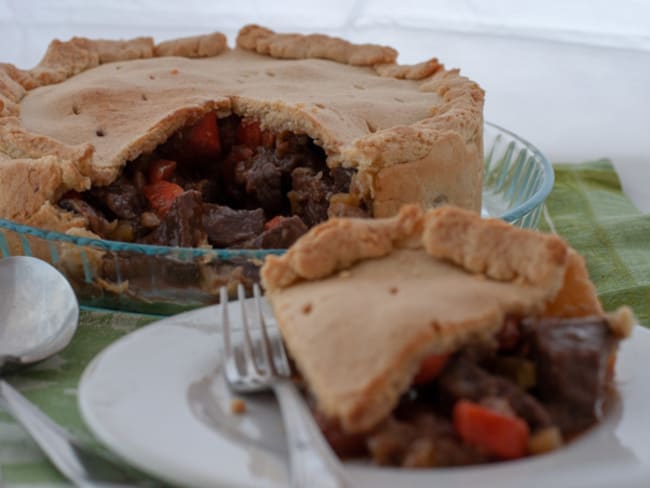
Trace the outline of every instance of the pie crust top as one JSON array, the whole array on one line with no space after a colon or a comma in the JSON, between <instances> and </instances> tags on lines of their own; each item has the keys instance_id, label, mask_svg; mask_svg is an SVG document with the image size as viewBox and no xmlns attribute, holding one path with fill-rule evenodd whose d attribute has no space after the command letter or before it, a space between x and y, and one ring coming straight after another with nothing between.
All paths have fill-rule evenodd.
<instances>
[{"instance_id":1,"label":"pie crust top","mask_svg":"<svg viewBox=\"0 0 650 488\"><path fill-rule=\"evenodd\" d=\"M154 149L178 129L196 121L209 110L225 116L231 113L258 118L263 128L308 133L327 153L329 166L343 165L357 168L359 188L374 201L374 216L395 214L405 199L432 207L441 196L441 187L449 188L444 197L461 206L476 210L480 208L482 157L483 92L477 84L460 75L458 70L446 70L435 58L413 66L397 65L395 49L374 45L355 45L340 39L319 35L279 34L251 24L240 31L234 50L227 46L225 37L220 33L154 44L151 38L111 41L74 38L67 42L53 41L41 63L31 70L21 70L9 64L0 64L0 217L60 231L83 232L83 218L54 205L69 190L81 191L113 182L127 162Z\"/></svg>"},{"instance_id":2,"label":"pie crust top","mask_svg":"<svg viewBox=\"0 0 650 488\"><path fill-rule=\"evenodd\" d=\"M416 206L405 206L398 216L388 219L331 219L311 229L282 256L268 256L262 269L262 278L277 321L288 348L322 411L328 416L339 420L346 432L368 431L390 413L410 384L423 359L429 355L453 352L473 342L489 340L501 327L506 316L581 317L604 314L588 275L583 259L559 237L517 228L498 220L484 219L474 213L451 207L443 207L424 213ZM630 310L623 308L609 318L610 326L619 337L628 335L633 321Z\"/></svg>"}]
</instances>

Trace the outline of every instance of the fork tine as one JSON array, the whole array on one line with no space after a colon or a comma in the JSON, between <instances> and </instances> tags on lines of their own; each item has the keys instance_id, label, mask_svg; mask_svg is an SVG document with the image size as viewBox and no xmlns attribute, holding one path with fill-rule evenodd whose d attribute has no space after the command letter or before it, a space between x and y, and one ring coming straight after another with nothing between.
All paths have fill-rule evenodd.
<instances>
[{"instance_id":1,"label":"fork tine","mask_svg":"<svg viewBox=\"0 0 650 488\"><path fill-rule=\"evenodd\" d=\"M231 333L231 328L228 309L229 299L226 287L220 287L220 294L222 335L224 350L224 364L227 377L233 380L239 376L239 370L232 342Z\"/></svg>"},{"instance_id":2,"label":"fork tine","mask_svg":"<svg viewBox=\"0 0 650 488\"><path fill-rule=\"evenodd\" d=\"M290 377L292 373L288 358L282 337L278 329L276 324L274 324L276 331L272 344L275 344L276 348L276 354L274 354L274 358L279 362L279 366L277 369L280 375Z\"/></svg>"},{"instance_id":3,"label":"fork tine","mask_svg":"<svg viewBox=\"0 0 650 488\"><path fill-rule=\"evenodd\" d=\"M271 388L274 391L279 403L288 440L289 454L291 465L291 487L314 486L314 481L318 480L318 486L336 487L351 486L346 480L335 456L320 433L319 429L291 379L288 360L280 336L276 334L269 334L267 330L267 322L276 324L274 320L266 320L263 314L260 288L255 285L253 289L255 312L254 322L260 327L260 333L256 337L258 348L253 347L246 310L243 286L239 285L238 292L243 330L243 352L246 357L248 370L246 374L240 377L226 378L232 390L240 392L253 392ZM258 372L253 356L264 357L259 361L266 361L263 372ZM230 332L227 312L222 312L224 325L223 330ZM222 304L227 305L227 299L221 289ZM257 353L260 348L263 354Z\"/></svg>"},{"instance_id":4,"label":"fork tine","mask_svg":"<svg viewBox=\"0 0 650 488\"><path fill-rule=\"evenodd\" d=\"M274 356L271 343L268 335L266 322L263 315L261 300L261 294L259 285L256 283L253 287L254 300L255 304L255 316L256 324L260 328L262 340L262 353L266 364L271 375L277 375L281 374L276 365L274 360Z\"/></svg>"},{"instance_id":5,"label":"fork tine","mask_svg":"<svg viewBox=\"0 0 650 488\"><path fill-rule=\"evenodd\" d=\"M272 369L272 373L282 376L287 377L291 376L291 369L281 335L274 320L266 321L263 312L261 302L259 285L255 284L253 289L255 298L256 313L259 317L262 331L262 336L266 347L265 354ZM272 322L274 329L274 334L269 334L268 328L272 326L268 324Z\"/></svg>"},{"instance_id":6,"label":"fork tine","mask_svg":"<svg viewBox=\"0 0 650 488\"><path fill-rule=\"evenodd\" d=\"M238 298L240 305L244 338L242 346L247 370L245 374L248 376L263 373L258 366L257 362L255 360L254 346L250 331L250 323L246 312L245 299L245 291L243 285L240 283L237 288ZM248 369L252 367L252 371Z\"/></svg>"}]
</instances>

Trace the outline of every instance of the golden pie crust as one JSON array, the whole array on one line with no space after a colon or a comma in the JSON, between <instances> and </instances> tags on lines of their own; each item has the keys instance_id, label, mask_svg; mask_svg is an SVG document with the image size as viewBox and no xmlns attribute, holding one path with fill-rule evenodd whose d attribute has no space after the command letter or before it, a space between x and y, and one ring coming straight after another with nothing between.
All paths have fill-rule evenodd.
<instances>
[{"instance_id":1,"label":"golden pie crust","mask_svg":"<svg viewBox=\"0 0 650 488\"><path fill-rule=\"evenodd\" d=\"M507 314L576 317L604 314L581 257L557 236L517 228L498 220L482 219L474 213L451 207L442 207L425 213L416 206L405 206L396 217L376 220L332 219L313 228L281 256L268 256L262 269L262 280L286 344L323 413L339 420L346 432L368 431L390 413L409 386L423 359L432 354L452 352L475 341L489 340L501 327ZM630 309L624 308L609 316L610 326L618 336L628 336L634 321Z\"/></svg>"},{"instance_id":2,"label":"golden pie crust","mask_svg":"<svg viewBox=\"0 0 650 488\"><path fill-rule=\"evenodd\" d=\"M74 38L67 42L53 41L39 65L29 71L0 63L0 217L22 223L75 234L90 235L84 218L56 206L57 199L70 190L80 191L114 182L126 163L154 149L177 130L200 119L205 112L216 111L220 117L231 113L258 118L263 128L307 133L327 152L329 166L357 167L355 187L371 203L374 217L394 215L404 203L415 202L429 208L446 201L476 211L480 210L482 178L482 126L483 92L477 84L460 75L458 70L447 70L434 59L412 66L397 65L395 49L374 45L358 45L323 35L280 34L251 24L241 29L234 49L228 47L224 36L218 33L154 44L151 38L115 41Z\"/></svg>"}]
</instances>

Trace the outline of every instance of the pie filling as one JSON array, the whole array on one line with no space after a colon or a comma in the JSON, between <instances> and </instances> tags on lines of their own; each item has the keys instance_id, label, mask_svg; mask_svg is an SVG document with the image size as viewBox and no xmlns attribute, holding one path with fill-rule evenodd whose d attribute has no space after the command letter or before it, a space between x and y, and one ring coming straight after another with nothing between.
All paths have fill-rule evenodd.
<instances>
[{"instance_id":1,"label":"pie filling","mask_svg":"<svg viewBox=\"0 0 650 488\"><path fill-rule=\"evenodd\" d=\"M606 320L601 318L559 319L521 319L509 317L493 344L469 347L453 354L433 356L424 361L412 385L390 416L369 433L347 434L338 424L317 413L316 417L325 435L336 452L342 458L369 457L378 465L409 467L457 466L520 458L553 450L600 419L612 381L618 340L611 331Z\"/></svg>"},{"instance_id":2,"label":"pie filling","mask_svg":"<svg viewBox=\"0 0 650 488\"><path fill-rule=\"evenodd\" d=\"M311 227L331 216L369 216L365 202L352 193L354 169L327 167L325 152L306 135L284 131L277 133L262 129L256 120L232 115L219 119L214 112L207 114L195 125L181 129L153 151L127 164L121 176L109 186L91 188L83 193L67 192L58 203L61 208L80 214L87 219L90 230L105 239L158 245L192 247L210 245L217 248L287 248Z\"/></svg>"}]
</instances>

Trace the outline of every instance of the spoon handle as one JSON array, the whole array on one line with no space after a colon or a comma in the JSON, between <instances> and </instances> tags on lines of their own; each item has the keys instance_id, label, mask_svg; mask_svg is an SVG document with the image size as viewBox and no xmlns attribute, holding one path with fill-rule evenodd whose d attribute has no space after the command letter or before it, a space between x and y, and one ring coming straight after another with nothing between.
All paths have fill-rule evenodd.
<instances>
[{"instance_id":1,"label":"spoon handle","mask_svg":"<svg viewBox=\"0 0 650 488\"><path fill-rule=\"evenodd\" d=\"M105 454L74 439L70 434L44 414L16 390L4 381L0 380L0 402L6 409L27 431L61 473L77 486L88 487L125 486L122 484L146 486L143 479L138 479L129 473L127 469L119 466Z\"/></svg>"}]
</instances>

